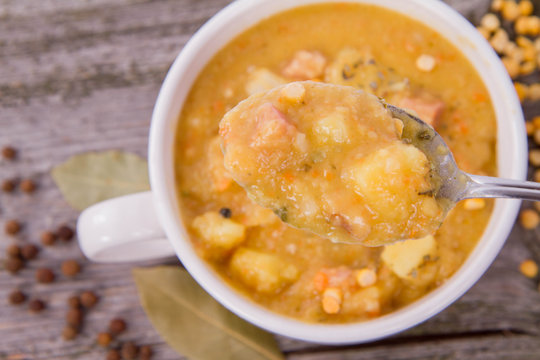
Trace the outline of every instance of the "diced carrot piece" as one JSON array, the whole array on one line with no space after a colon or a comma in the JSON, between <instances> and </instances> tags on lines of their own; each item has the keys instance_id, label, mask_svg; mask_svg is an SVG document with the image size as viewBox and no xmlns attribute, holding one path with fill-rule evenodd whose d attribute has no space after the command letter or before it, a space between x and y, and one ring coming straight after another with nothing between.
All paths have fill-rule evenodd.
<instances>
[{"instance_id":1,"label":"diced carrot piece","mask_svg":"<svg viewBox=\"0 0 540 360\"><path fill-rule=\"evenodd\" d=\"M324 272L320 271L318 272L317 272L313 280L313 284L315 289L320 292L322 292L328 285L328 277Z\"/></svg>"},{"instance_id":2,"label":"diced carrot piece","mask_svg":"<svg viewBox=\"0 0 540 360\"><path fill-rule=\"evenodd\" d=\"M434 127L436 126L444 108L444 104L441 100L435 99L429 99L421 97L406 97L399 102L398 106L403 108L412 110L417 113L419 118Z\"/></svg>"}]
</instances>

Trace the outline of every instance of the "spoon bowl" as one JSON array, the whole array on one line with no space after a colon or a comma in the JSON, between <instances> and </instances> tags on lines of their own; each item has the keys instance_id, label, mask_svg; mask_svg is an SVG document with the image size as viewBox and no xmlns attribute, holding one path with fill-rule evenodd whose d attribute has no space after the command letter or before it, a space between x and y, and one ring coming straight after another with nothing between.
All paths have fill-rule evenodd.
<instances>
[{"instance_id":1,"label":"spoon bowl","mask_svg":"<svg viewBox=\"0 0 540 360\"><path fill-rule=\"evenodd\" d=\"M507 179L469 174L459 169L450 149L439 134L428 124L419 118L398 107L388 104L382 100L383 105L397 118L402 121L404 125L402 136L402 141L412 144L424 153L430 162L431 167L430 180L433 186L433 194L446 213L454 207L456 203L462 200L472 198L515 198L527 200L540 201L540 183Z\"/></svg>"}]
</instances>

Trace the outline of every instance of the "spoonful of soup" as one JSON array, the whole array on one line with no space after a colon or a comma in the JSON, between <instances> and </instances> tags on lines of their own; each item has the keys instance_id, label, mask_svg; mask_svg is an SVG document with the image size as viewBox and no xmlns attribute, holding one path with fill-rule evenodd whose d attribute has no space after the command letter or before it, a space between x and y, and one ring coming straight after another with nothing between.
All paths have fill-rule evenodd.
<instances>
[{"instance_id":1,"label":"spoonful of soup","mask_svg":"<svg viewBox=\"0 0 540 360\"><path fill-rule=\"evenodd\" d=\"M260 205L271 209L285 222L292 226L311 231L335 242L360 243L369 246L386 245L400 240L424 237L435 232L441 224L449 210L460 200L478 197L516 197L540 201L540 184L471 175L460 170L446 144L433 128L418 118L371 95L351 87L306 81L287 84L263 93L253 95L241 102L224 116L219 126L226 167L233 179L246 189L249 196Z\"/></svg>"}]
</instances>

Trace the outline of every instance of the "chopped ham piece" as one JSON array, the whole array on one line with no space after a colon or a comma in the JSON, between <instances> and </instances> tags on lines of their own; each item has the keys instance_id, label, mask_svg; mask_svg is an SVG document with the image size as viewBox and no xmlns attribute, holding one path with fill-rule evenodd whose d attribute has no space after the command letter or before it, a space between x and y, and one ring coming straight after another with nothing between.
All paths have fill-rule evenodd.
<instances>
[{"instance_id":1,"label":"chopped ham piece","mask_svg":"<svg viewBox=\"0 0 540 360\"><path fill-rule=\"evenodd\" d=\"M268 146L275 147L277 143L284 142L291 143L292 139L296 136L297 128L284 117L286 116L270 103L265 103L258 108L256 115L256 123L257 123L254 136L251 145L257 147L263 147Z\"/></svg>"},{"instance_id":2,"label":"chopped ham piece","mask_svg":"<svg viewBox=\"0 0 540 360\"><path fill-rule=\"evenodd\" d=\"M309 51L301 50L296 52L293 58L283 70L283 75L288 78L298 80L308 80L320 77L323 73L327 62L325 57L320 53L316 51Z\"/></svg>"},{"instance_id":3,"label":"chopped ham piece","mask_svg":"<svg viewBox=\"0 0 540 360\"><path fill-rule=\"evenodd\" d=\"M444 103L440 100L434 98L430 99L422 97L405 97L399 102L398 106L407 109L413 110L417 114L420 119L434 127L436 127L439 119L441 115L444 108Z\"/></svg>"}]
</instances>

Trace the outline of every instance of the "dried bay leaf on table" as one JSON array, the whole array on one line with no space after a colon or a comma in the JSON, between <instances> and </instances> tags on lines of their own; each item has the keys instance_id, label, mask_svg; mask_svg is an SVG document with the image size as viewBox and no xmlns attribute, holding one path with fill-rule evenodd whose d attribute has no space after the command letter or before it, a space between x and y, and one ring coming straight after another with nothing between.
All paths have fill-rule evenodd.
<instances>
[{"instance_id":1,"label":"dried bay leaf on table","mask_svg":"<svg viewBox=\"0 0 540 360\"><path fill-rule=\"evenodd\" d=\"M160 266L151 268L138 268L133 270L133 274L142 305L148 317L156 329L168 344L175 350L191 359L204 360L231 360L284 359L273 336L269 333L241 319L222 306L199 286L186 270L176 266Z\"/></svg>"},{"instance_id":2,"label":"dried bay leaf on table","mask_svg":"<svg viewBox=\"0 0 540 360\"><path fill-rule=\"evenodd\" d=\"M75 208L81 211L90 206L101 201L120 196L149 190L148 165L146 160L132 153L115 150L85 153L73 156L63 163L54 167L50 173L68 203Z\"/></svg>"}]
</instances>

